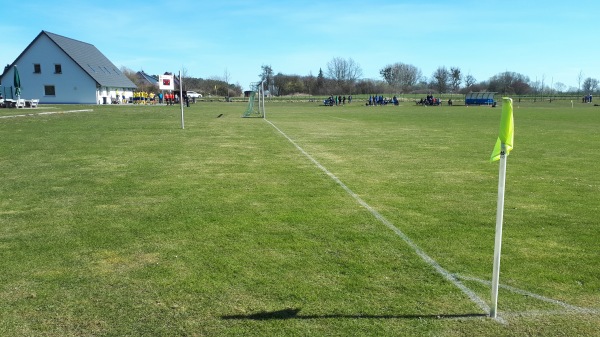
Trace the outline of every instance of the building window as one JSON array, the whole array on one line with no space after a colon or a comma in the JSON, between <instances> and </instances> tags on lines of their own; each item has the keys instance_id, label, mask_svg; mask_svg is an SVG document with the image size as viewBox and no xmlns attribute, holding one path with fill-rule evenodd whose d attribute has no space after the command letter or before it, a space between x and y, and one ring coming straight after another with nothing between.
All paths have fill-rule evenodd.
<instances>
[{"instance_id":1,"label":"building window","mask_svg":"<svg viewBox=\"0 0 600 337\"><path fill-rule=\"evenodd\" d=\"M55 64L55 74L62 74L62 69L61 64Z\"/></svg>"},{"instance_id":2,"label":"building window","mask_svg":"<svg viewBox=\"0 0 600 337\"><path fill-rule=\"evenodd\" d=\"M34 64L34 73L38 74L41 73L41 65L39 64Z\"/></svg>"},{"instance_id":3,"label":"building window","mask_svg":"<svg viewBox=\"0 0 600 337\"><path fill-rule=\"evenodd\" d=\"M55 86L53 85L46 85L45 84L44 89L45 96L55 96Z\"/></svg>"}]
</instances>

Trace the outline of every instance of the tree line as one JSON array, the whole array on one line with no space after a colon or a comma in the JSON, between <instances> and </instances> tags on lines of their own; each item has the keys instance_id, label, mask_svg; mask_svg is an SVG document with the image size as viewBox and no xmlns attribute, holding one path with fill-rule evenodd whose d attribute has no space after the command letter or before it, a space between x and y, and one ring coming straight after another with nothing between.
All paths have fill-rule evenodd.
<instances>
[{"instance_id":1,"label":"tree line","mask_svg":"<svg viewBox=\"0 0 600 337\"><path fill-rule=\"evenodd\" d=\"M363 79L361 67L353 60L336 57L326 64L325 72L321 67L316 77L312 73L306 76L285 74L280 72L276 74L270 65L262 65L259 80L264 81L270 93L276 96L298 94L319 95L342 94L361 94L384 93L404 94L417 93L462 93L487 91L510 95L524 95L546 93L594 93L598 91L598 80L590 77L584 79L582 71L577 77L578 83L578 88L568 87L560 82L550 83L544 78L533 81L527 76L516 72L506 71L493 76L485 81L477 81L471 74L466 74L458 67L439 67L428 77L424 76L421 70L416 66L399 62L387 65L379 70L381 79Z\"/></svg>"},{"instance_id":2,"label":"tree line","mask_svg":"<svg viewBox=\"0 0 600 337\"><path fill-rule=\"evenodd\" d=\"M585 78L582 71L577 76L577 87L568 87L560 82L548 82L546 78L532 80L527 76L516 72L506 71L495 75L486 80L478 81L470 74L466 74L458 67L450 67L440 66L427 78L417 66L400 62L389 64L380 69L380 79L362 79L362 70L359 64L350 58L335 57L327 63L325 69L320 68L316 76L311 73L307 75L286 74L281 72L276 73L270 65L262 65L258 78L265 83L270 95L281 96L298 94L315 95L363 94L386 93L394 94L457 93L463 94L473 92L490 91L505 95L522 95L567 93L580 94L597 93L599 89L599 80L589 77ZM182 74L184 81L184 90L195 90L206 96L238 97L243 94L242 85L230 83L230 75L226 69L223 77L214 76L208 79L189 77L185 68ZM136 84L141 91L152 91L149 84L133 70L124 67L120 69Z\"/></svg>"}]
</instances>

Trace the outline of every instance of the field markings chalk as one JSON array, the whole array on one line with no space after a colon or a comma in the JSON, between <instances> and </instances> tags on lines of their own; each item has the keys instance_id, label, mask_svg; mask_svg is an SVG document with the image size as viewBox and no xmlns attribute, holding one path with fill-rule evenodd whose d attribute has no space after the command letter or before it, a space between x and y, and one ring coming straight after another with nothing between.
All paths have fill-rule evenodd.
<instances>
[{"instance_id":1,"label":"field markings chalk","mask_svg":"<svg viewBox=\"0 0 600 337\"><path fill-rule=\"evenodd\" d=\"M447 280L449 281L462 291L471 301L478 305L481 310L486 313L490 313L490 307L473 291L466 286L456 277L441 266L433 259L428 255L404 233L394 225L380 213L368 204L348 187L341 180L322 165L279 128L267 119L264 120L268 123L287 139L291 143L304 155L333 180L362 206L368 210L371 214L383 224L394 232L407 244L413 249L416 254L432 267ZM506 322L499 316L495 319L502 323Z\"/></svg>"},{"instance_id":2,"label":"field markings chalk","mask_svg":"<svg viewBox=\"0 0 600 337\"><path fill-rule=\"evenodd\" d=\"M556 305L562 307L566 310L570 312L580 313L595 314L600 313L598 310L588 308L578 307L561 301L543 296L524 290L510 286L500 284L499 287L508 291L521 295L533 298L538 300ZM455 277L463 280L470 281L478 282L478 283L491 286L491 281L483 280L478 278L461 275L456 274ZM515 315L525 315L522 313L515 313Z\"/></svg>"},{"instance_id":3,"label":"field markings chalk","mask_svg":"<svg viewBox=\"0 0 600 337\"><path fill-rule=\"evenodd\" d=\"M350 122L356 122L358 121L354 120L338 117L332 116L328 116L334 119L337 119Z\"/></svg>"},{"instance_id":4,"label":"field markings chalk","mask_svg":"<svg viewBox=\"0 0 600 337\"><path fill-rule=\"evenodd\" d=\"M58 111L51 111L35 113L24 114L14 115L0 116L0 119L12 118L21 117L29 117L41 115L45 115L60 114L78 112L90 112L94 110L92 109L81 109L83 110L78 110Z\"/></svg>"}]
</instances>

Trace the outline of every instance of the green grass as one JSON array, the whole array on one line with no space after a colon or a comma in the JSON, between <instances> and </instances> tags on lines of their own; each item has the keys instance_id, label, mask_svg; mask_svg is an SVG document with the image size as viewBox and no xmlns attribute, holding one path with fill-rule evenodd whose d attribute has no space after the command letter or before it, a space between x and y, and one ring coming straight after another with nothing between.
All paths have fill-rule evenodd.
<instances>
[{"instance_id":1,"label":"green grass","mask_svg":"<svg viewBox=\"0 0 600 337\"><path fill-rule=\"evenodd\" d=\"M501 284L591 311L584 313L501 288L498 308L505 324L482 316L481 308L435 270L268 123L259 118L240 118L246 104L201 102L185 110L186 128L181 130L179 107L111 106L43 106L25 112L64 111L56 114L0 119L1 150L0 219L0 336L198 336L415 335L438 336L598 336L600 292L598 215L600 210L599 142L600 107L562 102L515 105L515 148L508 159ZM497 190L498 164L488 162L498 132L500 109L484 107L417 107L408 103L398 107L366 107L360 104L326 108L315 103L267 102L267 118L358 196L396 226L445 269L457 275L478 296L489 303L490 287L477 280L491 280ZM0 109L2 116L23 112L12 109ZM86 112L63 112L91 108Z\"/></svg>"}]
</instances>

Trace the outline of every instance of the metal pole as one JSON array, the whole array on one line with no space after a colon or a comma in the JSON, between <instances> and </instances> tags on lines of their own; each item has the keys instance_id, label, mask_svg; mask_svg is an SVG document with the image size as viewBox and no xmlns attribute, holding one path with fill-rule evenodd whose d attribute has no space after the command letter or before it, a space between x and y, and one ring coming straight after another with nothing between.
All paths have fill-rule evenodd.
<instances>
[{"instance_id":1,"label":"metal pole","mask_svg":"<svg viewBox=\"0 0 600 337\"><path fill-rule=\"evenodd\" d=\"M500 157L499 172L498 197L497 206L496 226L493 271L492 282L492 290L491 294L492 300L490 315L491 318L497 318L498 291L499 285L500 263L501 252L502 232L503 220L504 200L506 169L506 161L507 161L505 149L505 144L501 144L502 148Z\"/></svg>"},{"instance_id":2,"label":"metal pole","mask_svg":"<svg viewBox=\"0 0 600 337\"><path fill-rule=\"evenodd\" d=\"M263 98L262 99L262 106L263 114L263 118L266 119L265 103L264 94L264 79L261 83L261 89Z\"/></svg>"},{"instance_id":3,"label":"metal pole","mask_svg":"<svg viewBox=\"0 0 600 337\"><path fill-rule=\"evenodd\" d=\"M256 96L258 96L258 106L256 108L259 114L260 112L261 102L262 98L260 97L261 95L262 81L260 85L257 82L256 87Z\"/></svg>"},{"instance_id":4,"label":"metal pole","mask_svg":"<svg viewBox=\"0 0 600 337\"><path fill-rule=\"evenodd\" d=\"M180 94L179 99L180 97L181 118L181 128L184 129L184 114L183 99L182 90L183 84L181 75L181 71L179 71L180 90Z\"/></svg>"}]
</instances>

